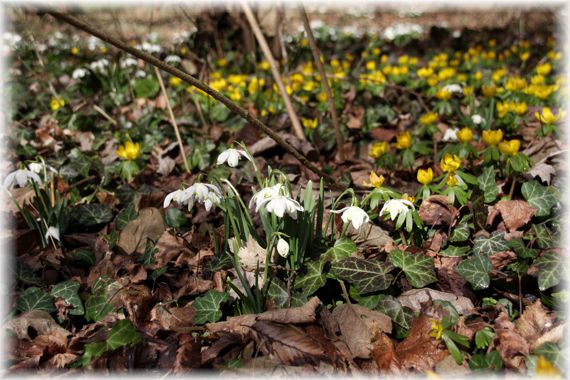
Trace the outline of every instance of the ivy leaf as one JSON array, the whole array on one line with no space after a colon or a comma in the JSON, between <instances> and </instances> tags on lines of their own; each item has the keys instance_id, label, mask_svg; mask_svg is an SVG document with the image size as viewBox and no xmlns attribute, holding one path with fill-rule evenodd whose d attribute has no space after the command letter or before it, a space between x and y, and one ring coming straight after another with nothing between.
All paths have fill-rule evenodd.
<instances>
[{"instance_id":1,"label":"ivy leaf","mask_svg":"<svg viewBox=\"0 0 570 380\"><path fill-rule=\"evenodd\" d=\"M86 263L90 266L95 265L96 261L96 258L94 253L91 249L83 248L79 248L75 250L70 253L74 260L75 260Z\"/></svg>"},{"instance_id":2,"label":"ivy leaf","mask_svg":"<svg viewBox=\"0 0 570 380\"><path fill-rule=\"evenodd\" d=\"M532 227L533 237L535 241L539 248L543 249L552 248L557 244L557 239L554 233L548 228L543 224L539 224L537 225L533 224Z\"/></svg>"},{"instance_id":3,"label":"ivy leaf","mask_svg":"<svg viewBox=\"0 0 570 380\"><path fill-rule=\"evenodd\" d=\"M553 343L545 343L536 349L533 354L537 356L543 356L554 365L559 368L563 368L564 364L564 356L563 356L560 348L557 344Z\"/></svg>"},{"instance_id":4,"label":"ivy leaf","mask_svg":"<svg viewBox=\"0 0 570 380\"><path fill-rule=\"evenodd\" d=\"M135 328L132 324L128 319L125 319L120 321L113 327L108 336L107 341L107 345L108 349L113 350L126 345L131 346L135 345L141 341L141 337Z\"/></svg>"},{"instance_id":5,"label":"ivy leaf","mask_svg":"<svg viewBox=\"0 0 570 380\"><path fill-rule=\"evenodd\" d=\"M408 330L410 326L412 315L405 310L397 299L391 296L387 295L381 295L379 302L375 309L385 314L391 318L393 322L400 326L402 329Z\"/></svg>"},{"instance_id":6,"label":"ivy leaf","mask_svg":"<svg viewBox=\"0 0 570 380\"><path fill-rule=\"evenodd\" d=\"M474 240L473 251L477 255L481 254L490 255L497 252L504 251L509 249L508 245L504 239L504 232L494 232L491 236L487 237L483 236L479 236Z\"/></svg>"},{"instance_id":7,"label":"ivy leaf","mask_svg":"<svg viewBox=\"0 0 570 380\"><path fill-rule=\"evenodd\" d=\"M351 257L332 264L331 273L340 279L348 281L360 294L364 294L387 289L390 285L394 276L388 273L394 268L388 263L366 260Z\"/></svg>"},{"instance_id":8,"label":"ivy leaf","mask_svg":"<svg viewBox=\"0 0 570 380\"><path fill-rule=\"evenodd\" d=\"M411 285L416 288L421 288L433 282L437 281L434 270L433 258L427 256L422 254L412 254L408 252L399 250L395 250L389 253L389 259L394 266L402 269Z\"/></svg>"},{"instance_id":9,"label":"ivy leaf","mask_svg":"<svg viewBox=\"0 0 570 380\"><path fill-rule=\"evenodd\" d=\"M323 275L324 262L320 260L316 261L310 261L306 262L306 266L307 272L303 275L299 277L295 280L295 288L300 290L304 296L310 296L320 288L325 285L326 279L324 273Z\"/></svg>"},{"instance_id":10,"label":"ivy leaf","mask_svg":"<svg viewBox=\"0 0 570 380\"><path fill-rule=\"evenodd\" d=\"M62 298L69 304L74 307L69 312L69 314L74 315L82 315L85 313L83 303L79 296L78 291L80 287L79 283L72 280L68 280L60 283L54 286L51 291L51 295L55 298Z\"/></svg>"},{"instance_id":11,"label":"ivy leaf","mask_svg":"<svg viewBox=\"0 0 570 380\"><path fill-rule=\"evenodd\" d=\"M467 222L461 221L453 230L453 231L449 239L450 242L461 242L465 241L469 238L470 234L470 230L469 225Z\"/></svg>"},{"instance_id":12,"label":"ivy leaf","mask_svg":"<svg viewBox=\"0 0 570 380\"><path fill-rule=\"evenodd\" d=\"M467 255L471 250L471 248L467 246L457 246L449 245L444 249L439 251L438 254L442 256L453 257L458 257Z\"/></svg>"},{"instance_id":13,"label":"ivy leaf","mask_svg":"<svg viewBox=\"0 0 570 380\"><path fill-rule=\"evenodd\" d=\"M458 264L456 270L460 275L472 285L474 289L483 289L488 287L490 283L490 273L492 268L492 264L486 255L481 254L476 254Z\"/></svg>"},{"instance_id":14,"label":"ivy leaf","mask_svg":"<svg viewBox=\"0 0 570 380\"><path fill-rule=\"evenodd\" d=\"M529 258L532 259L536 258L538 251L537 249L527 248L525 244L522 239L514 239L507 241L507 245L517 253L518 257L525 259Z\"/></svg>"},{"instance_id":15,"label":"ivy leaf","mask_svg":"<svg viewBox=\"0 0 570 380\"><path fill-rule=\"evenodd\" d=\"M117 229L121 230L130 222L135 219L138 215L138 213L136 212L134 203L130 203L127 207L121 210L118 214L115 220L115 222Z\"/></svg>"},{"instance_id":16,"label":"ivy leaf","mask_svg":"<svg viewBox=\"0 0 570 380\"><path fill-rule=\"evenodd\" d=\"M29 287L22 293L18 299L17 304L17 310L23 312L34 310L44 310L50 313L56 311L54 304L54 298L49 294L41 289L37 287Z\"/></svg>"},{"instance_id":17,"label":"ivy leaf","mask_svg":"<svg viewBox=\"0 0 570 380\"><path fill-rule=\"evenodd\" d=\"M85 315L86 319L96 322L102 319L106 315L113 310L113 306L108 302L107 296L103 294L97 295L92 295L86 300L85 305Z\"/></svg>"},{"instance_id":18,"label":"ivy leaf","mask_svg":"<svg viewBox=\"0 0 570 380\"><path fill-rule=\"evenodd\" d=\"M491 327L486 326L482 329L476 332L475 337L475 342L478 349L485 349L490 343L493 339L495 335L495 333Z\"/></svg>"},{"instance_id":19,"label":"ivy leaf","mask_svg":"<svg viewBox=\"0 0 570 380\"><path fill-rule=\"evenodd\" d=\"M552 253L545 253L536 260L534 264L538 270L538 281L539 289L543 291L559 284L563 277L564 264L559 255Z\"/></svg>"},{"instance_id":20,"label":"ivy leaf","mask_svg":"<svg viewBox=\"0 0 570 380\"><path fill-rule=\"evenodd\" d=\"M74 207L71 211L70 219L72 220L72 223L76 223L84 227L92 227L97 225L109 223L113 218L113 214L111 210L107 205L103 204L85 204Z\"/></svg>"},{"instance_id":21,"label":"ivy leaf","mask_svg":"<svg viewBox=\"0 0 570 380\"><path fill-rule=\"evenodd\" d=\"M535 180L531 180L522 184L521 191L524 197L531 206L537 209L536 213L535 215L539 217L548 216L552 208L557 202L556 191L551 187L545 187Z\"/></svg>"},{"instance_id":22,"label":"ivy leaf","mask_svg":"<svg viewBox=\"0 0 570 380\"><path fill-rule=\"evenodd\" d=\"M160 89L158 81L151 77L147 78L139 79L134 82L133 87L137 98L153 98L157 94Z\"/></svg>"},{"instance_id":23,"label":"ivy leaf","mask_svg":"<svg viewBox=\"0 0 570 380\"><path fill-rule=\"evenodd\" d=\"M337 262L343 259L351 256L357 249L356 243L354 241L347 239L340 239L335 242L334 246L327 251L322 257L333 262Z\"/></svg>"},{"instance_id":24,"label":"ivy leaf","mask_svg":"<svg viewBox=\"0 0 570 380\"><path fill-rule=\"evenodd\" d=\"M93 360L98 358L107 351L107 345L105 341L95 342L86 344L84 348L84 354L81 358L81 363L83 367L88 366L91 362Z\"/></svg>"},{"instance_id":25,"label":"ivy leaf","mask_svg":"<svg viewBox=\"0 0 570 380\"><path fill-rule=\"evenodd\" d=\"M373 309L378 306L378 304L382 296L381 294L373 294L368 296L364 296L360 295L356 289L352 285L349 288L349 293L350 297L357 301L358 304L372 310Z\"/></svg>"},{"instance_id":26,"label":"ivy leaf","mask_svg":"<svg viewBox=\"0 0 570 380\"><path fill-rule=\"evenodd\" d=\"M490 203L494 201L499 193L499 189L496 183L494 168L491 166L487 166L484 170L482 174L477 178L477 182L479 187L484 194L484 199L485 203Z\"/></svg>"},{"instance_id":27,"label":"ivy leaf","mask_svg":"<svg viewBox=\"0 0 570 380\"><path fill-rule=\"evenodd\" d=\"M188 220L182 211L176 208L170 208L166 210L165 218L165 222L169 227L178 228L182 227L184 225L188 222Z\"/></svg>"},{"instance_id":28,"label":"ivy leaf","mask_svg":"<svg viewBox=\"0 0 570 380\"><path fill-rule=\"evenodd\" d=\"M203 324L207 322L217 322L222 316L222 312L220 309L220 305L224 302L228 300L228 294L224 292L218 292L214 290L209 290L204 296L196 298L192 304L193 307L196 311L196 315L194 320L195 324Z\"/></svg>"}]
</instances>

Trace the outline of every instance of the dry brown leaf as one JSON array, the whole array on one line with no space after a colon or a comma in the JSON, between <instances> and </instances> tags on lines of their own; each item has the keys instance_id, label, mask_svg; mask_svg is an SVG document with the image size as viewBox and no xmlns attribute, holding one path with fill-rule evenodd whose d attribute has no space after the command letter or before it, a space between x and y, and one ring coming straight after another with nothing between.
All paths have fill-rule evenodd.
<instances>
[{"instance_id":1,"label":"dry brown leaf","mask_svg":"<svg viewBox=\"0 0 570 380\"><path fill-rule=\"evenodd\" d=\"M530 343L532 343L552 328L554 322L556 317L555 317L554 313L548 311L538 299L535 303L525 308L520 318L515 323L518 333Z\"/></svg>"},{"instance_id":2,"label":"dry brown leaf","mask_svg":"<svg viewBox=\"0 0 570 380\"><path fill-rule=\"evenodd\" d=\"M447 196L439 195L433 195L423 200L423 201L418 212L420 217L424 223L431 226L444 224L452 227L458 214L457 209L450 203Z\"/></svg>"},{"instance_id":3,"label":"dry brown leaf","mask_svg":"<svg viewBox=\"0 0 570 380\"><path fill-rule=\"evenodd\" d=\"M409 308L415 311L421 311L421 304L429 301L440 300L450 302L455 308L459 314L464 315L468 314L475 308L472 302L469 298L435 290L428 288L422 289L412 289L401 294L398 298L401 305Z\"/></svg>"},{"instance_id":4,"label":"dry brown leaf","mask_svg":"<svg viewBox=\"0 0 570 380\"><path fill-rule=\"evenodd\" d=\"M72 334L70 332L59 325L55 321L48 312L40 310L33 310L22 314L8 322L7 328L13 331L19 339L26 339L31 340L31 338L28 334L30 326L34 329L39 336L44 335L55 335L64 338Z\"/></svg>"},{"instance_id":5,"label":"dry brown leaf","mask_svg":"<svg viewBox=\"0 0 570 380\"><path fill-rule=\"evenodd\" d=\"M525 358L530 352L530 348L528 342L516 330L515 325L509 320L508 315L504 312L502 312L495 320L495 324L494 328L496 332L494 342L503 362L507 368L513 368L519 370L520 372L524 372L525 368L524 362Z\"/></svg>"},{"instance_id":6,"label":"dry brown leaf","mask_svg":"<svg viewBox=\"0 0 570 380\"><path fill-rule=\"evenodd\" d=\"M77 357L77 355L70 353L60 353L55 355L43 365L43 367L48 368L52 368L63 369L67 365L74 361Z\"/></svg>"},{"instance_id":7,"label":"dry brown leaf","mask_svg":"<svg viewBox=\"0 0 570 380\"><path fill-rule=\"evenodd\" d=\"M85 132L80 131L76 131L74 132L73 133L73 137L80 145L79 149L81 150L79 151L91 151L92 149L95 137L93 133L94 132L89 131Z\"/></svg>"},{"instance_id":8,"label":"dry brown leaf","mask_svg":"<svg viewBox=\"0 0 570 380\"><path fill-rule=\"evenodd\" d=\"M531 351L533 351L544 344L549 343L553 343L557 344L557 343L561 342L564 337L565 324L561 324L553 328L545 333L537 339L531 343Z\"/></svg>"},{"instance_id":9,"label":"dry brown leaf","mask_svg":"<svg viewBox=\"0 0 570 380\"><path fill-rule=\"evenodd\" d=\"M350 350L353 358L361 358L365 359L370 358L372 347L371 342L379 332L391 333L392 329L392 324L391 319L384 314L377 312L356 304L342 304L334 309L332 313L338 324L341 332L340 339L346 343Z\"/></svg>"},{"instance_id":10,"label":"dry brown leaf","mask_svg":"<svg viewBox=\"0 0 570 380\"><path fill-rule=\"evenodd\" d=\"M552 176L556 174L557 170L553 165L548 164L545 162L540 162L529 168L531 169L527 172L532 178L539 177L541 181L545 182L549 186L551 181Z\"/></svg>"},{"instance_id":11,"label":"dry brown leaf","mask_svg":"<svg viewBox=\"0 0 570 380\"><path fill-rule=\"evenodd\" d=\"M380 333L377 339L373 342L372 349L372 356L376 363L379 369L385 371L398 372L400 365L398 358L397 358L393 342L386 334Z\"/></svg>"},{"instance_id":12,"label":"dry brown leaf","mask_svg":"<svg viewBox=\"0 0 570 380\"><path fill-rule=\"evenodd\" d=\"M371 223L366 223L357 230L350 224L346 233L348 237L352 240L358 245L367 246L380 249L384 249L386 245L394 243L394 241L387 232L380 227L375 225Z\"/></svg>"},{"instance_id":13,"label":"dry brown leaf","mask_svg":"<svg viewBox=\"0 0 570 380\"><path fill-rule=\"evenodd\" d=\"M489 259L492 263L493 271L499 271L507 265L517 260L517 254L512 251L503 251L497 252L489 255Z\"/></svg>"},{"instance_id":14,"label":"dry brown leaf","mask_svg":"<svg viewBox=\"0 0 570 380\"><path fill-rule=\"evenodd\" d=\"M348 120L346 124L346 126L350 129L359 129L362 127L362 123L365 115L365 111L364 107L360 106L353 106L347 112Z\"/></svg>"},{"instance_id":15,"label":"dry brown leaf","mask_svg":"<svg viewBox=\"0 0 570 380\"><path fill-rule=\"evenodd\" d=\"M183 334L179 340L179 346L176 352L176 358L172 369L174 373L178 374L183 373L192 368L199 368L201 361L201 345L197 339L188 334Z\"/></svg>"},{"instance_id":16,"label":"dry brown leaf","mask_svg":"<svg viewBox=\"0 0 570 380\"><path fill-rule=\"evenodd\" d=\"M222 335L220 339L216 340L213 344L203 351L201 353L201 361L202 365L203 365L219 357L221 353L227 349L228 347L238 345L242 343L241 339L237 334L227 333Z\"/></svg>"},{"instance_id":17,"label":"dry brown leaf","mask_svg":"<svg viewBox=\"0 0 570 380\"><path fill-rule=\"evenodd\" d=\"M174 236L169 231L164 231L158 240L155 246L157 251L155 255L155 263L150 266L150 269L155 269L163 267L169 263L178 256L184 253L189 255L193 253L185 245L185 241L182 237Z\"/></svg>"},{"instance_id":18,"label":"dry brown leaf","mask_svg":"<svg viewBox=\"0 0 570 380\"><path fill-rule=\"evenodd\" d=\"M431 319L422 315L413 319L409 335L401 342L396 346L396 354L400 362L402 369L414 369L422 372L433 369L434 366L448 355L448 351L444 347L441 341L437 340L430 336L432 325Z\"/></svg>"},{"instance_id":19,"label":"dry brown leaf","mask_svg":"<svg viewBox=\"0 0 570 380\"><path fill-rule=\"evenodd\" d=\"M525 201L521 200L503 200L490 207L490 208L487 220L487 225L493 224L494 219L500 214L507 228L510 232L514 231L528 223L537 210Z\"/></svg>"},{"instance_id":20,"label":"dry brown leaf","mask_svg":"<svg viewBox=\"0 0 570 380\"><path fill-rule=\"evenodd\" d=\"M260 246L254 238L250 235L247 240L244 246L239 248L237 254L240 260L241 266L247 271L256 271L257 268L261 269L265 267L265 262L267 254L265 249ZM235 238L231 238L228 242L231 251L235 254L233 246L234 246Z\"/></svg>"},{"instance_id":21,"label":"dry brown leaf","mask_svg":"<svg viewBox=\"0 0 570 380\"><path fill-rule=\"evenodd\" d=\"M148 239L155 241L160 237L165 230L164 222L161 214L159 210L155 208L147 208L140 211L137 218L127 224L120 234L117 246L122 249L125 253L130 254L136 253L143 254L146 246L147 240Z\"/></svg>"},{"instance_id":22,"label":"dry brown leaf","mask_svg":"<svg viewBox=\"0 0 570 380\"><path fill-rule=\"evenodd\" d=\"M252 326L253 336L262 352L266 355L279 360L282 364L299 366L307 364L316 365L322 360L326 360L327 358L322 347L300 329L290 325L286 325L267 321L258 321Z\"/></svg>"},{"instance_id":23,"label":"dry brown leaf","mask_svg":"<svg viewBox=\"0 0 570 380\"><path fill-rule=\"evenodd\" d=\"M457 364L454 358L450 355L443 360L436 364L435 371L438 374L448 377L464 377L471 374L471 370L466 367L466 363L462 365Z\"/></svg>"}]
</instances>

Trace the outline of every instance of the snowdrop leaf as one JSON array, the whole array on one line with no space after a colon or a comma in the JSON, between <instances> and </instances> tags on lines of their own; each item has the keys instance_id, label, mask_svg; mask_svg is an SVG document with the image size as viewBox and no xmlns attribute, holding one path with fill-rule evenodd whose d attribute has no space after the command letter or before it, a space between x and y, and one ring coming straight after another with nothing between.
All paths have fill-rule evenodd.
<instances>
[{"instance_id":1,"label":"snowdrop leaf","mask_svg":"<svg viewBox=\"0 0 570 380\"><path fill-rule=\"evenodd\" d=\"M331 269L331 273L340 279L348 281L360 294L364 294L387 289L390 285L394 275L388 273L394 268L388 263L376 261L366 260L350 257L333 263Z\"/></svg>"},{"instance_id":2,"label":"snowdrop leaf","mask_svg":"<svg viewBox=\"0 0 570 380\"><path fill-rule=\"evenodd\" d=\"M417 288L421 288L433 282L437 281L434 270L433 258L427 256L422 254L412 254L405 251L395 250L389 253L389 258L392 264L397 267L402 269L411 285Z\"/></svg>"}]
</instances>

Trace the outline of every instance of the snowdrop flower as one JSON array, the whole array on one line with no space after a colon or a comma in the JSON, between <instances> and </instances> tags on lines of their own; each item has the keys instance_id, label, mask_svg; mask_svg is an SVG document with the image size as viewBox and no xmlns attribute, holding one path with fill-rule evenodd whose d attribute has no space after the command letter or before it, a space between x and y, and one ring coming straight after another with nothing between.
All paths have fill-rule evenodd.
<instances>
[{"instance_id":1,"label":"snowdrop flower","mask_svg":"<svg viewBox=\"0 0 570 380\"><path fill-rule=\"evenodd\" d=\"M135 59L131 57L128 57L122 60L121 59L120 66L121 68L125 68L135 66L137 66L138 62L137 59Z\"/></svg>"},{"instance_id":2,"label":"snowdrop flower","mask_svg":"<svg viewBox=\"0 0 570 380\"><path fill-rule=\"evenodd\" d=\"M139 45L136 47L151 54L154 53L160 53L162 50L161 46L156 44L152 44L147 42L145 42L141 45Z\"/></svg>"},{"instance_id":3,"label":"snowdrop flower","mask_svg":"<svg viewBox=\"0 0 570 380\"><path fill-rule=\"evenodd\" d=\"M146 77L147 74L146 73L144 70L137 70L135 74L135 77L140 78L142 78Z\"/></svg>"},{"instance_id":4,"label":"snowdrop flower","mask_svg":"<svg viewBox=\"0 0 570 380\"><path fill-rule=\"evenodd\" d=\"M28 163L28 168L33 172L39 174L44 172L44 170L50 171L54 173L58 173L56 169L42 162L33 162L29 164Z\"/></svg>"},{"instance_id":5,"label":"snowdrop flower","mask_svg":"<svg viewBox=\"0 0 570 380\"><path fill-rule=\"evenodd\" d=\"M284 258L286 258L289 254L289 245L287 241L281 238L279 238L277 245L277 250L278 254Z\"/></svg>"},{"instance_id":6,"label":"snowdrop flower","mask_svg":"<svg viewBox=\"0 0 570 380\"><path fill-rule=\"evenodd\" d=\"M393 40L398 37L410 34L420 34L423 32L423 28L417 24L397 24L390 26L384 30L383 37L389 40Z\"/></svg>"},{"instance_id":7,"label":"snowdrop flower","mask_svg":"<svg viewBox=\"0 0 570 380\"><path fill-rule=\"evenodd\" d=\"M165 63L173 65L173 64L177 64L181 62L181 58L179 56L175 55L169 55L164 59Z\"/></svg>"},{"instance_id":8,"label":"snowdrop flower","mask_svg":"<svg viewBox=\"0 0 570 380\"><path fill-rule=\"evenodd\" d=\"M30 170L26 169L19 169L7 175L3 183L3 187L7 189L13 189L16 185L19 187L25 187L29 180L35 181L38 185L42 185L42 181L38 174Z\"/></svg>"},{"instance_id":9,"label":"snowdrop flower","mask_svg":"<svg viewBox=\"0 0 570 380\"><path fill-rule=\"evenodd\" d=\"M243 157L249 160L247 153L245 151L231 148L229 148L220 154L217 159L217 164L220 165L227 162L228 166L233 167L237 166L241 157Z\"/></svg>"},{"instance_id":10,"label":"snowdrop flower","mask_svg":"<svg viewBox=\"0 0 570 380\"><path fill-rule=\"evenodd\" d=\"M270 199L274 198L278 196L280 192L283 193L282 189L287 189L281 184L276 184L276 185L262 189L258 192L253 195L251 199L249 205L249 209L255 204L257 212L262 204L266 199ZM288 193L284 195L288 195Z\"/></svg>"},{"instance_id":11,"label":"snowdrop flower","mask_svg":"<svg viewBox=\"0 0 570 380\"><path fill-rule=\"evenodd\" d=\"M275 214L277 217L282 218L286 214L290 215L293 219L297 219L297 212L300 211L301 212L305 210L297 201L287 196L277 195L277 196L263 200L256 209L256 211L263 207L268 212Z\"/></svg>"},{"instance_id":12,"label":"snowdrop flower","mask_svg":"<svg viewBox=\"0 0 570 380\"><path fill-rule=\"evenodd\" d=\"M414 208L413 204L409 200L401 199L393 199L386 202L380 211L380 215L384 215L385 213L389 213L392 221L396 219L400 214L408 212L410 208Z\"/></svg>"},{"instance_id":13,"label":"snowdrop flower","mask_svg":"<svg viewBox=\"0 0 570 380\"><path fill-rule=\"evenodd\" d=\"M477 125L483 124L485 123L485 119L480 115L479 114L475 114L471 116L471 118L474 124Z\"/></svg>"},{"instance_id":14,"label":"snowdrop flower","mask_svg":"<svg viewBox=\"0 0 570 380\"><path fill-rule=\"evenodd\" d=\"M345 224L350 222L354 228L358 230L362 225L370 221L368 214L362 209L358 207L354 206L349 206L351 207L346 207L340 210L334 210L330 211L337 214L342 213L341 218Z\"/></svg>"},{"instance_id":15,"label":"snowdrop flower","mask_svg":"<svg viewBox=\"0 0 570 380\"><path fill-rule=\"evenodd\" d=\"M191 209L196 201L204 204L206 211L210 211L212 207L220 203L222 195L221 191L217 186L209 184L200 183L196 183L184 190L177 190L168 194L165 198L163 206L168 207L173 200L180 204L188 204L188 210Z\"/></svg>"},{"instance_id":16,"label":"snowdrop flower","mask_svg":"<svg viewBox=\"0 0 570 380\"><path fill-rule=\"evenodd\" d=\"M452 141L456 141L458 140L457 136L458 128L448 128L445 132L443 137L442 140L442 141L447 142Z\"/></svg>"},{"instance_id":17,"label":"snowdrop flower","mask_svg":"<svg viewBox=\"0 0 570 380\"><path fill-rule=\"evenodd\" d=\"M93 62L90 65L91 70L100 72L104 72L109 64L109 62L108 60L103 58Z\"/></svg>"},{"instance_id":18,"label":"snowdrop flower","mask_svg":"<svg viewBox=\"0 0 570 380\"><path fill-rule=\"evenodd\" d=\"M56 240L60 241L60 233L59 228L51 226L47 229L45 236L45 238L47 241L50 237Z\"/></svg>"},{"instance_id":19,"label":"snowdrop flower","mask_svg":"<svg viewBox=\"0 0 570 380\"><path fill-rule=\"evenodd\" d=\"M72 74L72 78L76 80L83 78L90 73L89 72L87 69L83 68L77 68L79 69L75 69Z\"/></svg>"},{"instance_id":20,"label":"snowdrop flower","mask_svg":"<svg viewBox=\"0 0 570 380\"><path fill-rule=\"evenodd\" d=\"M445 86L444 85L443 89L450 93L462 93L462 87L458 84L449 84Z\"/></svg>"}]
</instances>

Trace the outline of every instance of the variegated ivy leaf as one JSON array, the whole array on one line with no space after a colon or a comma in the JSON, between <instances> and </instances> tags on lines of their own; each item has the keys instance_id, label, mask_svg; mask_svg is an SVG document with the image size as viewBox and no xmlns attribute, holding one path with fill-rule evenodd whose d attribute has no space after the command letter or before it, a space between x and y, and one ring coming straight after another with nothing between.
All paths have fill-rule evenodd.
<instances>
[{"instance_id":1,"label":"variegated ivy leaf","mask_svg":"<svg viewBox=\"0 0 570 380\"><path fill-rule=\"evenodd\" d=\"M315 261L309 261L305 263L306 268L307 272L297 277L295 281L295 288L300 290L304 296L310 296L315 292L321 287L325 285L326 280L326 276L323 272L324 266L324 262L320 260Z\"/></svg>"},{"instance_id":2,"label":"variegated ivy leaf","mask_svg":"<svg viewBox=\"0 0 570 380\"><path fill-rule=\"evenodd\" d=\"M559 255L551 252L544 254L537 259L534 264L538 269L538 281L539 289L543 291L559 284L563 277L564 267L564 263Z\"/></svg>"},{"instance_id":3,"label":"variegated ivy leaf","mask_svg":"<svg viewBox=\"0 0 570 380\"><path fill-rule=\"evenodd\" d=\"M437 279L434 270L433 258L427 256L422 254L412 254L408 252L399 250L395 250L389 253L389 259L394 266L402 269L411 285L417 288L421 288L438 280Z\"/></svg>"},{"instance_id":4,"label":"variegated ivy leaf","mask_svg":"<svg viewBox=\"0 0 570 380\"><path fill-rule=\"evenodd\" d=\"M531 206L537 209L536 214L537 217L548 216L552 208L558 201L554 188L541 185L538 181L534 180L523 183L521 190L524 197Z\"/></svg>"},{"instance_id":5,"label":"variegated ivy leaf","mask_svg":"<svg viewBox=\"0 0 570 380\"><path fill-rule=\"evenodd\" d=\"M220 310L220 306L223 302L227 301L229 297L227 293L213 290L209 290L204 296L196 298L192 304L192 306L196 311L195 319L194 320L195 324L202 324L208 322L217 322L222 316L222 311Z\"/></svg>"},{"instance_id":6,"label":"variegated ivy leaf","mask_svg":"<svg viewBox=\"0 0 570 380\"><path fill-rule=\"evenodd\" d=\"M376 261L359 259L351 257L332 264L331 273L340 279L348 281L360 294L364 294L387 289L393 279L393 275L388 273L394 268L388 263Z\"/></svg>"},{"instance_id":7,"label":"variegated ivy leaf","mask_svg":"<svg viewBox=\"0 0 570 380\"><path fill-rule=\"evenodd\" d=\"M484 194L484 199L485 203L490 203L494 201L499 193L499 190L496 182L494 170L494 166L490 166L485 168L483 172L477 179L478 185L481 190Z\"/></svg>"},{"instance_id":8,"label":"variegated ivy leaf","mask_svg":"<svg viewBox=\"0 0 570 380\"><path fill-rule=\"evenodd\" d=\"M84 308L82 300L79 296L78 291L80 287L79 283L72 280L68 280L60 283L54 286L51 291L51 295L56 298L61 298L73 307L69 312L69 314L74 315L84 315Z\"/></svg>"},{"instance_id":9,"label":"variegated ivy leaf","mask_svg":"<svg viewBox=\"0 0 570 380\"><path fill-rule=\"evenodd\" d=\"M357 250L356 244L354 241L347 239L340 239L335 242L334 246L329 249L322 257L326 260L329 260L333 262L336 262L349 257Z\"/></svg>"},{"instance_id":10,"label":"variegated ivy leaf","mask_svg":"<svg viewBox=\"0 0 570 380\"><path fill-rule=\"evenodd\" d=\"M56 311L54 304L54 298L49 294L41 289L37 287L28 287L19 297L17 303L17 310L23 312L34 310L44 310L50 313Z\"/></svg>"},{"instance_id":11,"label":"variegated ivy leaf","mask_svg":"<svg viewBox=\"0 0 570 380\"><path fill-rule=\"evenodd\" d=\"M395 323L404 329L409 330L412 314L412 313L405 310L397 299L391 296L387 295L382 295L376 308L375 309L389 316L392 320Z\"/></svg>"},{"instance_id":12,"label":"variegated ivy leaf","mask_svg":"<svg viewBox=\"0 0 570 380\"><path fill-rule=\"evenodd\" d=\"M289 298L287 286L284 282L275 277L271 281L268 291L268 297L272 300L281 308L288 307L287 303ZM307 301L306 297L298 292L292 292L291 297L291 301L290 306L295 307L304 305Z\"/></svg>"},{"instance_id":13,"label":"variegated ivy leaf","mask_svg":"<svg viewBox=\"0 0 570 380\"><path fill-rule=\"evenodd\" d=\"M539 248L544 249L551 248L555 247L558 242L558 237L547 227L543 224L533 224L532 227L533 236L532 237L535 241Z\"/></svg>"},{"instance_id":14,"label":"variegated ivy leaf","mask_svg":"<svg viewBox=\"0 0 570 380\"><path fill-rule=\"evenodd\" d=\"M471 248L467 246L463 247L464 246L458 246L450 245L446 247L446 248L439 251L438 254L442 256L453 257L458 257L468 255L471 250Z\"/></svg>"},{"instance_id":15,"label":"variegated ivy leaf","mask_svg":"<svg viewBox=\"0 0 570 380\"><path fill-rule=\"evenodd\" d=\"M465 241L469 238L470 234L470 230L468 222L462 220L453 230L451 235L449 239L450 242L461 242Z\"/></svg>"},{"instance_id":16,"label":"variegated ivy leaf","mask_svg":"<svg viewBox=\"0 0 570 380\"><path fill-rule=\"evenodd\" d=\"M490 255L497 252L504 251L509 249L509 247L504 239L504 232L494 232L490 237L480 236L474 239L473 252L476 254L481 254Z\"/></svg>"},{"instance_id":17,"label":"variegated ivy leaf","mask_svg":"<svg viewBox=\"0 0 570 380\"><path fill-rule=\"evenodd\" d=\"M490 283L490 273L492 268L492 264L488 257L482 254L475 254L457 265L456 270L460 275L472 285L474 289L484 289L488 287Z\"/></svg>"}]
</instances>

